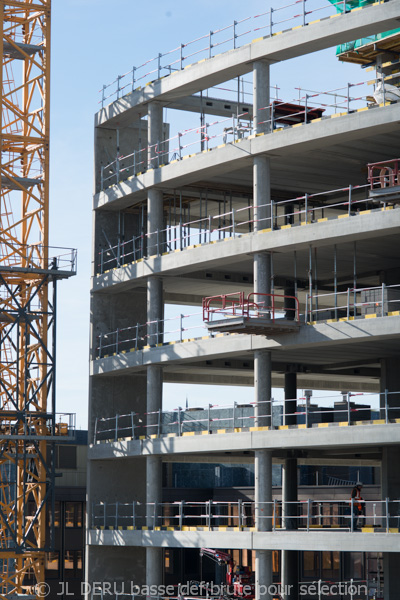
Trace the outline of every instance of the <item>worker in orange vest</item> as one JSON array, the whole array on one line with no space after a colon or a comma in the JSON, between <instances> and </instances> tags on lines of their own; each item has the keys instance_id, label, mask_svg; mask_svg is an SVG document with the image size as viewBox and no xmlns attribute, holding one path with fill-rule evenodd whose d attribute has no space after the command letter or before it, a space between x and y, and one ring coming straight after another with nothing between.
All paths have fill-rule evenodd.
<instances>
[{"instance_id":1,"label":"worker in orange vest","mask_svg":"<svg viewBox=\"0 0 400 600\"><path fill-rule=\"evenodd\" d=\"M351 498L353 501L353 528L356 529L358 528L360 514L365 518L365 503L361 495L361 491L363 486L362 482L358 481L354 487L351 493Z\"/></svg>"}]
</instances>

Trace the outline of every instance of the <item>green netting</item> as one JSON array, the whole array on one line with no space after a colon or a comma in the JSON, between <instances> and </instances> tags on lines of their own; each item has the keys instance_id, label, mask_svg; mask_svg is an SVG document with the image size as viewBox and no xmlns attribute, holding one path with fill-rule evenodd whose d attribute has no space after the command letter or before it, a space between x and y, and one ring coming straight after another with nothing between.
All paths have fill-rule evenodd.
<instances>
[{"instance_id":1,"label":"green netting","mask_svg":"<svg viewBox=\"0 0 400 600\"><path fill-rule=\"evenodd\" d=\"M339 45L337 48L336 55L341 54L358 48L369 43L372 43L396 33L400 32L400 29L396 29L385 32ZM346 0L345 7L347 11L352 9L366 6L374 3L376 0ZM339 13L343 13L344 9L344 4L343 0L329 0L330 3L334 5Z\"/></svg>"}]
</instances>

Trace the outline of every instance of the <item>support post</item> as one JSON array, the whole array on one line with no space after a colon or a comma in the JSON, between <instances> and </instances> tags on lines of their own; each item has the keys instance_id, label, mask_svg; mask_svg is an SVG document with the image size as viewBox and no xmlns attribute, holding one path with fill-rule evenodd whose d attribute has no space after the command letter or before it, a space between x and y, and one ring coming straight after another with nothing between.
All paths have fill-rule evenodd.
<instances>
[{"instance_id":1,"label":"support post","mask_svg":"<svg viewBox=\"0 0 400 600\"><path fill-rule=\"evenodd\" d=\"M159 103L155 101L151 101L148 105L148 154L147 161L149 170L157 167L157 156L158 145L163 139L163 106Z\"/></svg>"},{"instance_id":2,"label":"support post","mask_svg":"<svg viewBox=\"0 0 400 600\"><path fill-rule=\"evenodd\" d=\"M269 450L259 450L255 452L255 503L256 531L272 531L272 452ZM273 581L272 562L272 550L256 550L256 571L255 575L256 593L255 600L272 600L272 595L271 593ZM261 596L260 591L266 589L266 593Z\"/></svg>"},{"instance_id":3,"label":"support post","mask_svg":"<svg viewBox=\"0 0 400 600\"><path fill-rule=\"evenodd\" d=\"M282 507L283 527L287 530L296 530L298 527L298 521L297 517L298 513L297 460L295 457L289 457L284 460L282 472ZM286 550L282 552L282 586L283 590L290 590L290 592L284 596L284 600L298 600L299 587L298 568L298 560L299 552L291 550Z\"/></svg>"}]
</instances>

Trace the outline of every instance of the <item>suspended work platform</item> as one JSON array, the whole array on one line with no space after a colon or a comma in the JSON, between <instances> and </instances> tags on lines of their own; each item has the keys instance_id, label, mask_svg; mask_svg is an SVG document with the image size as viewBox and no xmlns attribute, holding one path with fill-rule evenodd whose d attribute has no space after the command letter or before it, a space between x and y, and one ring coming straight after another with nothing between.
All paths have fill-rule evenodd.
<instances>
[{"instance_id":1,"label":"suspended work platform","mask_svg":"<svg viewBox=\"0 0 400 600\"><path fill-rule=\"evenodd\" d=\"M298 331L300 327L298 299L294 296L288 296L276 294L265 294L252 292L246 296L244 292L233 293L203 298L203 320L210 332L244 333L267 336Z\"/></svg>"},{"instance_id":2,"label":"suspended work platform","mask_svg":"<svg viewBox=\"0 0 400 600\"><path fill-rule=\"evenodd\" d=\"M400 177L399 175L400 159L395 159L391 160L368 164L368 180L370 184L369 194L369 198L374 201L387 203L390 204L396 204L400 202Z\"/></svg>"}]
</instances>

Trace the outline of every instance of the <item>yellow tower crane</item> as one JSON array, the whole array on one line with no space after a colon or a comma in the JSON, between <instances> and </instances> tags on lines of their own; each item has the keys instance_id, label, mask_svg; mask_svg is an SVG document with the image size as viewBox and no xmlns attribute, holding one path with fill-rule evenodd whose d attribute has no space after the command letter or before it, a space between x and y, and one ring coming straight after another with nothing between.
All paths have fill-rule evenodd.
<instances>
[{"instance_id":1,"label":"yellow tower crane","mask_svg":"<svg viewBox=\"0 0 400 600\"><path fill-rule=\"evenodd\" d=\"M9 600L23 594L25 598L42 597L46 552L52 549L52 533L46 535L46 510L51 517L54 509L54 451L59 429L56 424L55 401L56 280L75 274L76 252L66 250L53 257L49 248L49 143L50 35L51 0L0 0L0 39L2 59L1 84L0 238L0 574L0 598Z\"/></svg>"}]
</instances>

